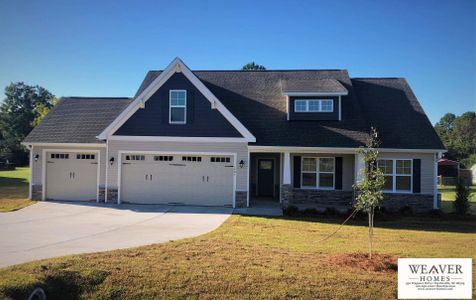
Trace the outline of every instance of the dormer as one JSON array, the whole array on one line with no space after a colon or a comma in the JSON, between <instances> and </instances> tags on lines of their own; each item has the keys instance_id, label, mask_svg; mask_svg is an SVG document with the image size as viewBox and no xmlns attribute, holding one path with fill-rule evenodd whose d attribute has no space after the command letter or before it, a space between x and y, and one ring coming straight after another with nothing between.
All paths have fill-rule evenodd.
<instances>
[{"instance_id":1,"label":"dormer","mask_svg":"<svg viewBox=\"0 0 476 300\"><path fill-rule=\"evenodd\" d=\"M310 120L333 121L339 121L342 119L341 106L341 97L348 95L348 91L340 82L335 79L302 79L298 80L283 80L281 83L283 95L287 98L287 120Z\"/></svg>"}]
</instances>

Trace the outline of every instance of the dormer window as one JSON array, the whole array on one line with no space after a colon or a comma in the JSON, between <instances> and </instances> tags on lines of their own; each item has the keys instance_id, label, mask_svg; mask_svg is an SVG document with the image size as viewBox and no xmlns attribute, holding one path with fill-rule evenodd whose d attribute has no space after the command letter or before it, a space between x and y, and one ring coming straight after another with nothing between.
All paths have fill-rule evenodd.
<instances>
[{"instance_id":1,"label":"dormer window","mask_svg":"<svg viewBox=\"0 0 476 300\"><path fill-rule=\"evenodd\" d=\"M186 124L186 103L187 95L186 90L170 90L169 97L169 124Z\"/></svg>"},{"instance_id":2,"label":"dormer window","mask_svg":"<svg viewBox=\"0 0 476 300\"><path fill-rule=\"evenodd\" d=\"M296 99L294 102L294 111L299 113L302 112L333 112L333 100L331 99Z\"/></svg>"}]
</instances>

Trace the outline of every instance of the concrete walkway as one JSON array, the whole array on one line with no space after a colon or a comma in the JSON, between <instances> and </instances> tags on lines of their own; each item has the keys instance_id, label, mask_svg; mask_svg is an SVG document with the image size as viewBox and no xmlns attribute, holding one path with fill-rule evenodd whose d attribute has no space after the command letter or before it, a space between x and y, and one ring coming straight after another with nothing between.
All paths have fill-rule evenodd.
<instances>
[{"instance_id":1,"label":"concrete walkway","mask_svg":"<svg viewBox=\"0 0 476 300\"><path fill-rule=\"evenodd\" d=\"M91 203L74 203L40 202L15 212L5 213L0 213L0 267L3 267L34 260L66 255L111 250L164 242L201 235L218 228L229 216L234 209L226 208L192 207L156 205L110 205Z\"/></svg>"}]
</instances>

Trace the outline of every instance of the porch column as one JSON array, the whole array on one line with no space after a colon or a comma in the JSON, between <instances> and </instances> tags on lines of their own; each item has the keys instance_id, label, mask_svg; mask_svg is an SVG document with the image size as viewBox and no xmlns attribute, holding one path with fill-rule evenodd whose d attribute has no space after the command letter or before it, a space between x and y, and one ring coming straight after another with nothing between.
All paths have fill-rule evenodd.
<instances>
[{"instance_id":1,"label":"porch column","mask_svg":"<svg viewBox=\"0 0 476 300\"><path fill-rule=\"evenodd\" d=\"M290 157L290 153L288 152L284 152L283 167L283 185L290 185L291 183L291 176Z\"/></svg>"},{"instance_id":2,"label":"porch column","mask_svg":"<svg viewBox=\"0 0 476 300\"><path fill-rule=\"evenodd\" d=\"M362 179L362 175L360 171L360 170L364 168L363 154L357 153L356 152L354 160L355 166L355 178L354 182L356 183Z\"/></svg>"}]
</instances>

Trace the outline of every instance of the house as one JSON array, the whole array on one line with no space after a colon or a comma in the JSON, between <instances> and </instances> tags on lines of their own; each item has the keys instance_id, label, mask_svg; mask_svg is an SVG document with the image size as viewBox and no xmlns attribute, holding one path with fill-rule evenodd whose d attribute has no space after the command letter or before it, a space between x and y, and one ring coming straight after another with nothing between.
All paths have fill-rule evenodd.
<instances>
[{"instance_id":1,"label":"house","mask_svg":"<svg viewBox=\"0 0 476 300\"><path fill-rule=\"evenodd\" d=\"M380 134L381 146L379 164L385 174L385 199L382 205L390 210L409 205L419 212L438 207L437 178L437 161L445 150L427 117L404 78L350 78L346 70L210 71L192 71L177 57L162 71L148 71L134 98L102 98L74 97L64 98L25 139L24 144L29 147L31 172L30 197L34 199L84 201L91 200L110 203L170 203L241 207L252 206L262 201L282 202L283 207L315 208L320 210L331 207L343 210L350 208L353 200L353 185L361 176L359 171L364 165L357 149L365 144L371 126L375 126Z\"/></svg>"}]
</instances>

